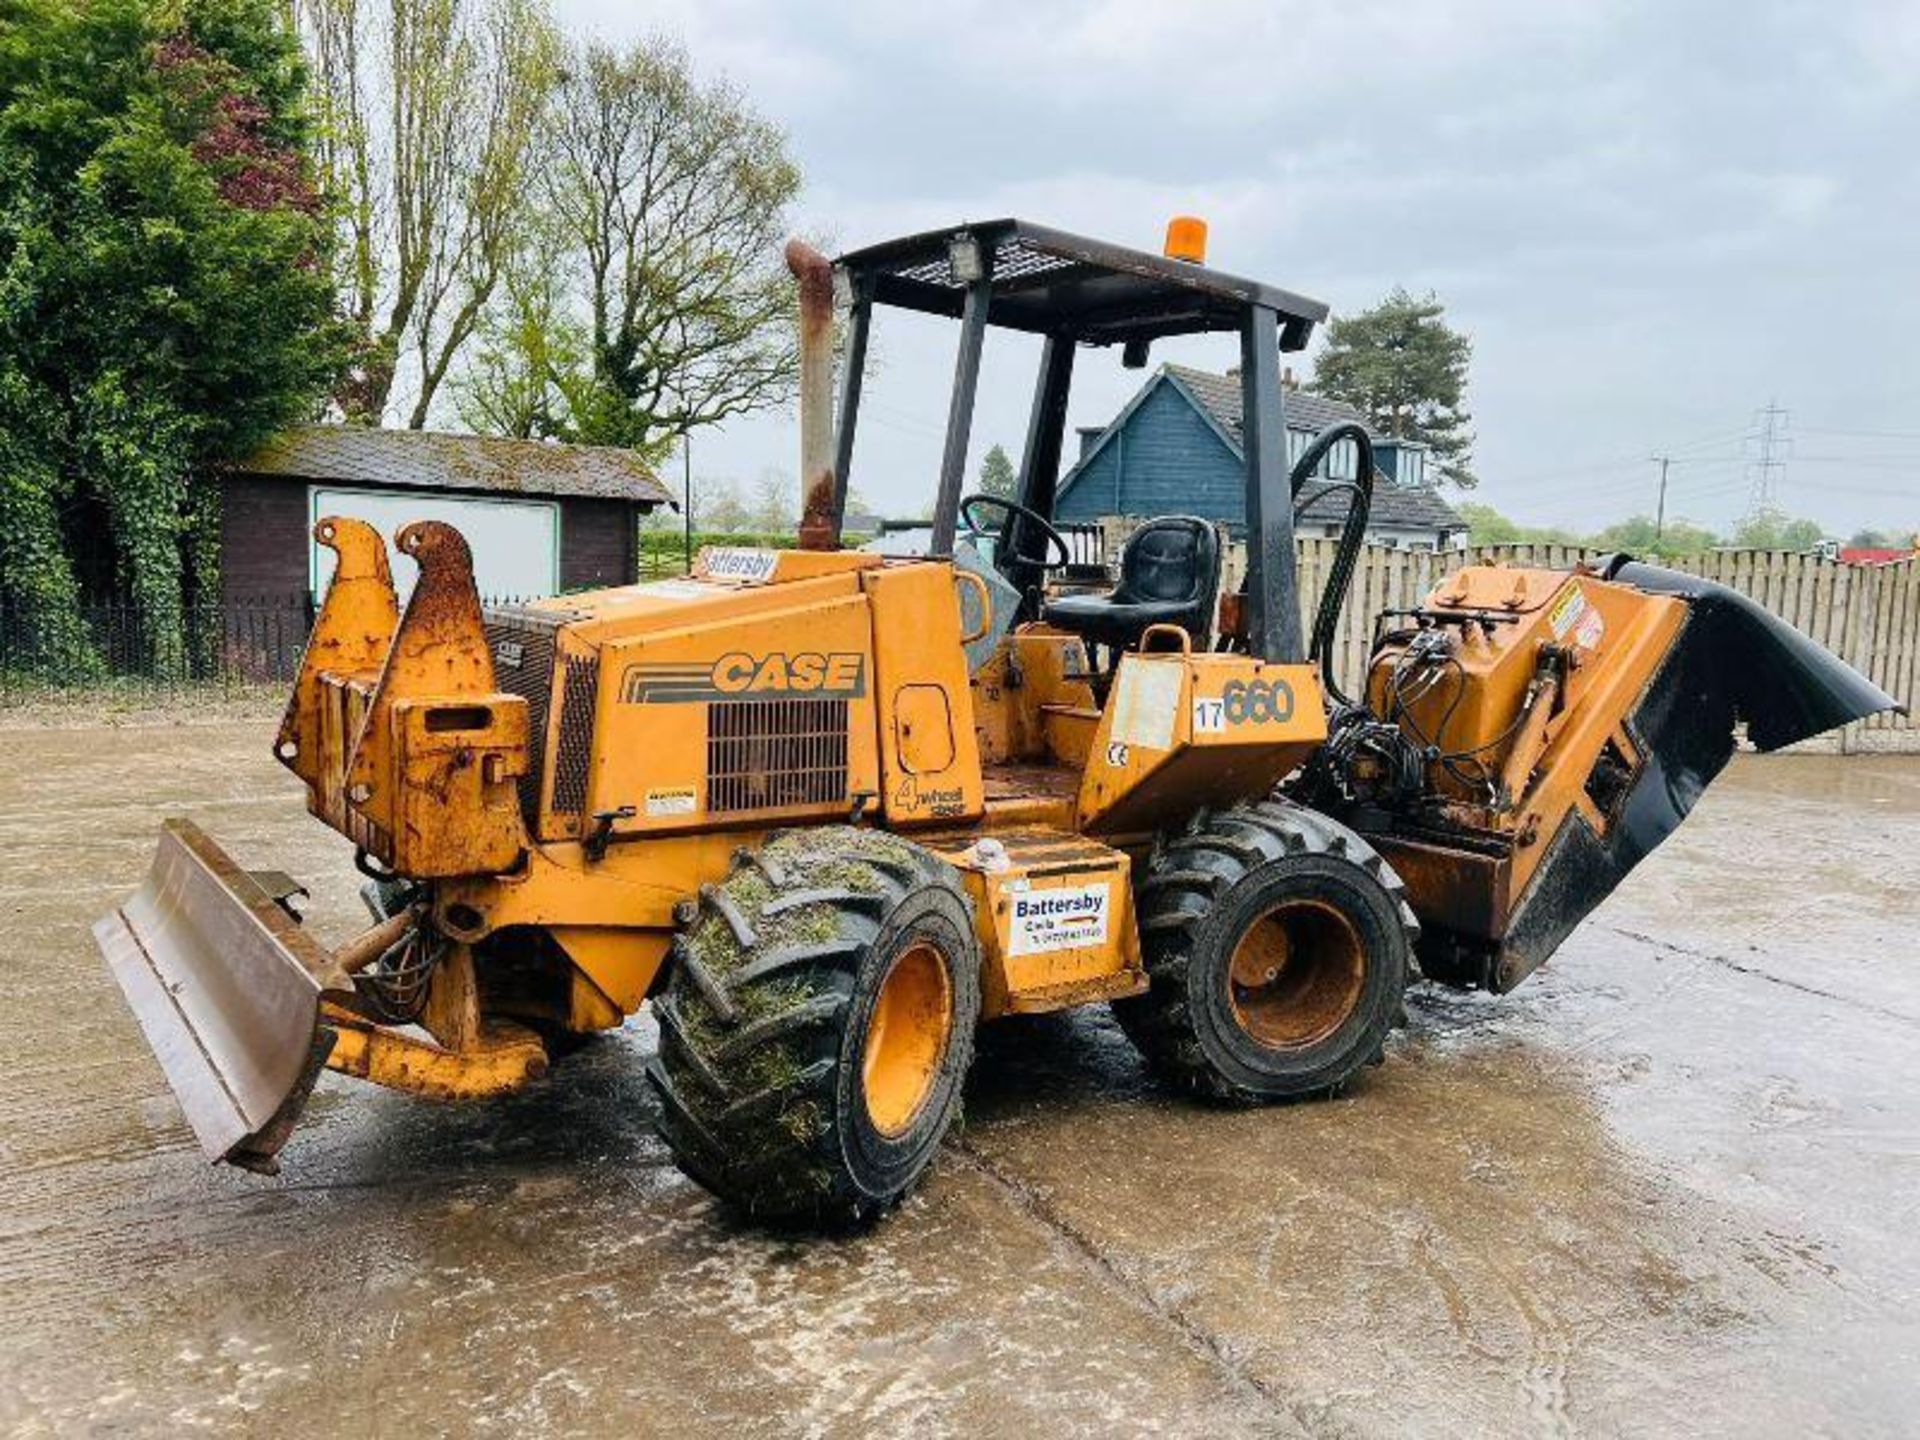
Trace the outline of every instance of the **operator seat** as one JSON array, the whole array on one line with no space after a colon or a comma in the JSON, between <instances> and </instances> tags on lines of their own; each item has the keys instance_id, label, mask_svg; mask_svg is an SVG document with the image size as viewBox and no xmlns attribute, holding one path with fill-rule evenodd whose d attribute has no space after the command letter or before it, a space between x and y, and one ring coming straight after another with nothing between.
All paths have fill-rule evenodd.
<instances>
[{"instance_id":1,"label":"operator seat","mask_svg":"<svg viewBox=\"0 0 1920 1440\"><path fill-rule=\"evenodd\" d=\"M1150 520L1127 539L1121 553L1118 585L1106 595L1067 595L1044 604L1043 618L1113 652L1137 648L1144 631L1153 624L1170 624L1183 628L1202 646L1212 623L1221 566L1219 539L1211 522L1192 516L1167 516Z\"/></svg>"}]
</instances>

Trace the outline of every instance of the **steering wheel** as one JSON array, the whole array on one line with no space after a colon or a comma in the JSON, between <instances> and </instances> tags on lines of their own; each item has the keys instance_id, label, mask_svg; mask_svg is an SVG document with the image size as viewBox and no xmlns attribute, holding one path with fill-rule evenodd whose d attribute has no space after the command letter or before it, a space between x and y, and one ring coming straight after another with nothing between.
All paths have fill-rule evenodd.
<instances>
[{"instance_id":1,"label":"steering wheel","mask_svg":"<svg viewBox=\"0 0 1920 1440\"><path fill-rule=\"evenodd\" d=\"M965 523L969 537L989 536L998 539L1008 528L1005 519L998 528L989 529L972 513L976 507L996 508L1010 518L1016 517L1026 524L1019 529L1019 538L1024 541L1028 532L1025 526L1032 526L1043 542L1042 553L1036 556L1016 551L1009 557L1048 570L1063 567L1071 562L1071 552L1064 537L1046 518L1030 508L1002 497L980 492L963 497L958 510L959 518ZM1049 557L1049 549L1058 555L1057 559Z\"/></svg>"}]
</instances>

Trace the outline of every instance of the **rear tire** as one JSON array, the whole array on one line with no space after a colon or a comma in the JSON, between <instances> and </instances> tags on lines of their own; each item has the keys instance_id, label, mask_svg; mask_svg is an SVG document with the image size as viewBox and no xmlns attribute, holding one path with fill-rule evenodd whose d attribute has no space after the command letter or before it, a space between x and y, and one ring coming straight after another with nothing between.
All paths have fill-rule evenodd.
<instances>
[{"instance_id":1,"label":"rear tire","mask_svg":"<svg viewBox=\"0 0 1920 1440\"><path fill-rule=\"evenodd\" d=\"M1285 801L1266 801L1199 816L1184 832L1157 846L1138 883L1137 903L1150 988L1144 995L1113 1003L1116 1018L1156 1072L1185 1089L1240 1104L1335 1093L1363 1064L1381 1059L1386 1034L1399 1017L1417 923L1392 870L1359 836L1320 813Z\"/></svg>"},{"instance_id":2,"label":"rear tire","mask_svg":"<svg viewBox=\"0 0 1920 1440\"><path fill-rule=\"evenodd\" d=\"M865 1224L898 1204L924 1173L957 1111L978 1015L980 959L968 903L953 869L917 845L880 831L827 827L776 834L758 851L741 851L727 881L703 889L697 917L678 941L665 993L654 1005L661 1031L660 1052L648 1071L661 1103L660 1130L682 1171L730 1205L764 1221L831 1226Z\"/></svg>"}]
</instances>

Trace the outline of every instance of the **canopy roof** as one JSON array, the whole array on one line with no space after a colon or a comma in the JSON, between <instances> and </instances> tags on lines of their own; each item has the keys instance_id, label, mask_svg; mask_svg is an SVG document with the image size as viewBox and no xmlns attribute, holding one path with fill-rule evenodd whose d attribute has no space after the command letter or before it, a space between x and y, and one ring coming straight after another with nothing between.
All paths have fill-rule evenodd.
<instances>
[{"instance_id":1,"label":"canopy roof","mask_svg":"<svg viewBox=\"0 0 1920 1440\"><path fill-rule=\"evenodd\" d=\"M956 318L962 313L967 286L952 262L952 247L970 237L990 261L988 324L1100 346L1208 331L1237 331L1249 307L1262 306L1278 313L1281 349L1303 349L1314 325L1327 317L1328 307L1321 302L1209 268L1009 218L970 223L890 241L844 254L834 263L856 291L879 303Z\"/></svg>"}]
</instances>

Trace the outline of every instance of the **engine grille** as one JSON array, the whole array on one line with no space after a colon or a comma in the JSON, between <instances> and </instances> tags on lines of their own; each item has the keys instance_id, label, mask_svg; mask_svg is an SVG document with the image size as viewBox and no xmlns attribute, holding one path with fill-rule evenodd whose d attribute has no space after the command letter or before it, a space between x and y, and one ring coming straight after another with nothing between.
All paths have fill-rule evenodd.
<instances>
[{"instance_id":1,"label":"engine grille","mask_svg":"<svg viewBox=\"0 0 1920 1440\"><path fill-rule=\"evenodd\" d=\"M551 808L554 813L577 816L584 810L593 750L599 670L597 656L569 656L565 658L559 729L557 740Z\"/></svg>"},{"instance_id":2,"label":"engine grille","mask_svg":"<svg viewBox=\"0 0 1920 1440\"><path fill-rule=\"evenodd\" d=\"M531 832L537 829L555 656L555 642L558 629L570 617L510 607L489 606L482 612L487 643L493 656L496 682L502 692L521 696L528 704L530 766L517 785L524 820Z\"/></svg>"},{"instance_id":3,"label":"engine grille","mask_svg":"<svg viewBox=\"0 0 1920 1440\"><path fill-rule=\"evenodd\" d=\"M725 701L708 705L707 810L715 814L844 803L848 798L848 702L844 699L807 698L770 701Z\"/></svg>"}]
</instances>

